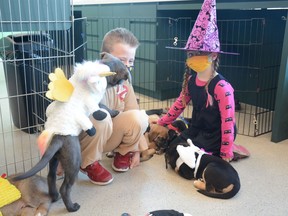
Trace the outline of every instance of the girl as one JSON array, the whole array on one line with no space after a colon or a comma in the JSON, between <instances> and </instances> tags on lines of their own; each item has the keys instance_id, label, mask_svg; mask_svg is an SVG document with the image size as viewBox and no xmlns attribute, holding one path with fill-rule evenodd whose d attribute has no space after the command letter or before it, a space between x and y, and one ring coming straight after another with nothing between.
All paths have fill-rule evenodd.
<instances>
[{"instance_id":1,"label":"girl","mask_svg":"<svg viewBox=\"0 0 288 216\"><path fill-rule=\"evenodd\" d=\"M196 146L200 147L213 154L219 156L228 161L232 160L233 156L233 142L235 135L234 124L235 126L235 118L233 88L225 79L222 75L218 74L217 69L219 65L219 58L218 53L188 51L187 54L186 69L181 93L166 115L159 119L158 124L165 126L174 121L183 111L188 103L192 100L193 110L191 121L188 129L182 132L182 133L178 139L182 139L186 140L190 138ZM198 73L195 75L191 75L190 69L191 69ZM179 142L179 140L174 141Z\"/></svg>"},{"instance_id":2,"label":"girl","mask_svg":"<svg viewBox=\"0 0 288 216\"><path fill-rule=\"evenodd\" d=\"M195 145L214 155L218 156L227 161L235 160L239 157L245 157L250 154L244 147L234 145L234 139L236 134L235 125L235 111L234 92L233 88L227 80L217 72L219 65L219 53L238 55L235 53L229 53L220 51L220 44L218 36L218 30L216 22L216 4L215 0L205 0L200 11L187 42L185 48L169 47L168 48L184 50L187 52L186 67L182 89L180 95L169 110L167 114L157 121L158 125L166 126L175 120L183 111L188 103L192 100L193 108L191 121L189 127L177 138L172 142L186 141L189 137ZM192 75L190 69L197 73Z\"/></svg>"}]
</instances>

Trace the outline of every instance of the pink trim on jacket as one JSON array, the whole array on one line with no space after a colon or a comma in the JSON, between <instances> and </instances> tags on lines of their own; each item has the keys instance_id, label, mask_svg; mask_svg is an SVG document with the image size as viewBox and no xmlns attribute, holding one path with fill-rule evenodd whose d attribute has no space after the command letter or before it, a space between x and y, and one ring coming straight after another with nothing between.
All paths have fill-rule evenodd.
<instances>
[{"instance_id":1,"label":"pink trim on jacket","mask_svg":"<svg viewBox=\"0 0 288 216\"><path fill-rule=\"evenodd\" d=\"M220 151L221 153L221 157L226 158L233 158L234 131L235 117L235 106L234 97L227 97L225 92L230 92L233 96L234 89L228 82L224 80L220 80L216 85L214 91L214 98L218 103L221 119L221 131L222 135L221 142L221 147ZM182 103L182 91L179 97L178 97L169 110L167 114L160 118L157 123L160 125L164 126L168 125L174 121L175 119L179 117L185 108ZM200 80L196 76L196 86L203 86L207 83ZM190 94L188 93L184 96L186 104L190 103L191 98ZM224 120L232 116L232 121L226 121ZM227 134L224 133L225 130L231 130L231 133ZM186 92L188 92L188 88L187 86Z\"/></svg>"}]
</instances>

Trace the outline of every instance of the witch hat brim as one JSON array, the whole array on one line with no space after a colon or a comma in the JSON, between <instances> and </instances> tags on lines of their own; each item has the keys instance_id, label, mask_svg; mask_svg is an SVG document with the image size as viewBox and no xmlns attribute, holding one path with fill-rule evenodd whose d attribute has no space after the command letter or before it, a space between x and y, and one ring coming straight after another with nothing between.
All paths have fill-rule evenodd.
<instances>
[{"instance_id":1,"label":"witch hat brim","mask_svg":"<svg viewBox=\"0 0 288 216\"><path fill-rule=\"evenodd\" d=\"M239 55L241 54L233 52L215 51L202 50L196 49L189 49L185 47L184 48L176 47L167 46L164 48L171 49L179 50L188 51L192 51L207 52L211 52L223 54Z\"/></svg>"}]
</instances>

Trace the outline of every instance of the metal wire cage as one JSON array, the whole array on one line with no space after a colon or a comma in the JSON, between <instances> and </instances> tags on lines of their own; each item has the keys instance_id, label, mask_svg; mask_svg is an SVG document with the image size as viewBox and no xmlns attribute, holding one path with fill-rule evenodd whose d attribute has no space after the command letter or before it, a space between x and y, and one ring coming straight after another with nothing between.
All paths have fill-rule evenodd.
<instances>
[{"instance_id":1,"label":"metal wire cage","mask_svg":"<svg viewBox=\"0 0 288 216\"><path fill-rule=\"evenodd\" d=\"M48 75L57 67L61 67L65 72L67 77L69 77L75 60L82 61L85 55L80 55L85 45L85 38L82 37L80 42L75 43L75 37L74 33L76 28L79 33L77 36L83 36L83 26L85 21L79 15L74 13L70 0L65 0L61 1L53 0L40 1L34 0L7 0L9 1L0 0L0 7L0 106L0 173L5 172L9 174L26 170L39 161L39 156L36 144L37 135L42 129L46 118L45 113L47 107L50 102L45 96L48 86ZM79 54L75 58L75 53Z\"/></svg>"},{"instance_id":2,"label":"metal wire cage","mask_svg":"<svg viewBox=\"0 0 288 216\"><path fill-rule=\"evenodd\" d=\"M99 54L103 37L106 32L115 27L125 27L131 30L139 40L141 45L137 52L135 64L135 69L132 74L132 81L141 109L164 109L169 108L178 96L181 90L184 69L185 53L165 48L167 46L184 46L195 21L190 17L170 17L171 11L163 11L157 15L164 15L157 18L142 18L132 17L126 18L96 17L82 18L81 11L75 11L69 0L46 0L42 1L36 0L0 0L0 130L0 172L12 173L25 171L39 161L39 156L36 144L38 132L42 129L45 118L45 109L50 102L45 98L44 94L47 90L48 74L57 67L61 67L69 78L74 62L80 62L84 59L93 60L99 58ZM218 24L222 49L226 51L240 52L240 56L221 55L219 72L227 78L234 88L236 100L236 121L239 134L255 136L270 132L273 116L283 38L284 24L278 22L277 16L266 15L254 17L255 10L243 17L242 13L233 11L233 19L223 12L219 11ZM181 116L190 118L193 107L189 104ZM271 36L276 25L279 34Z\"/></svg>"},{"instance_id":3,"label":"metal wire cage","mask_svg":"<svg viewBox=\"0 0 288 216\"><path fill-rule=\"evenodd\" d=\"M236 101L236 122L239 134L251 136L257 136L266 133L271 132L277 85L279 71L281 48L281 37L277 38L272 41L269 38L270 31L277 22L277 20L264 18L246 18L232 19L219 16L223 19L218 19L219 36L222 49L228 52L239 52L240 56L224 55L220 55L220 65L219 72L224 75L234 88ZM105 33L111 29L117 27L124 27L130 29L139 40L141 45L137 52L135 64L135 69L133 73L133 86L138 95L141 109L169 108L179 95L181 90L185 63L186 53L178 50L166 49L165 46L173 46L184 47L195 21L189 17L127 18L92 17L87 19L87 57L93 59L98 57L101 47L101 41ZM192 106L188 105L181 117L191 117ZM265 54L269 49L269 58ZM237 13L232 14L237 17Z\"/></svg>"}]
</instances>

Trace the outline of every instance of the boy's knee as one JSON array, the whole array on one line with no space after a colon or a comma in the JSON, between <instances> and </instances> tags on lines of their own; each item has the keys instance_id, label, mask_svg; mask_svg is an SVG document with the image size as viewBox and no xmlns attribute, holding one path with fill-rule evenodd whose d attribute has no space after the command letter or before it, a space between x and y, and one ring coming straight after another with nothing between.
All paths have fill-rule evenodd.
<instances>
[{"instance_id":1,"label":"boy's knee","mask_svg":"<svg viewBox=\"0 0 288 216\"><path fill-rule=\"evenodd\" d=\"M145 111L143 112L142 110L138 110L133 113L133 120L135 121L135 125L139 126L140 127L143 134L146 130L149 124L148 117L148 116L145 112Z\"/></svg>"},{"instance_id":2,"label":"boy's knee","mask_svg":"<svg viewBox=\"0 0 288 216\"><path fill-rule=\"evenodd\" d=\"M100 120L95 119L95 117L91 116L90 119L92 121L93 125L96 129L97 133L99 132L101 134L105 131L113 130L112 129L113 124L112 119L110 115L105 115L105 117Z\"/></svg>"}]
</instances>

